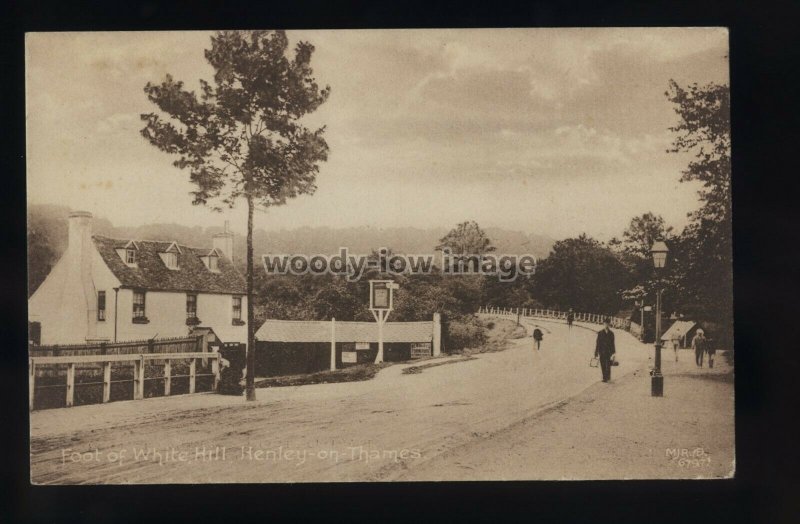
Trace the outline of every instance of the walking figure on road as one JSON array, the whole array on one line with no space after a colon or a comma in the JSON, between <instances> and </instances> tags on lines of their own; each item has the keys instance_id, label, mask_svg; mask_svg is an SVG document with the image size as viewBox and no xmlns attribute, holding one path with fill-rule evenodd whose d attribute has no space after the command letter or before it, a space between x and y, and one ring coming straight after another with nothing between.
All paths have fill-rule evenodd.
<instances>
[{"instance_id":1,"label":"walking figure on road","mask_svg":"<svg viewBox=\"0 0 800 524\"><path fill-rule=\"evenodd\" d=\"M672 334L671 341L675 355L675 362L678 362L678 351L680 344L681 335L680 330L676 329Z\"/></svg>"},{"instance_id":2,"label":"walking figure on road","mask_svg":"<svg viewBox=\"0 0 800 524\"><path fill-rule=\"evenodd\" d=\"M606 318L604 321L604 328L598 332L595 351L595 358L599 358L600 366L602 374L602 382L609 382L611 378L611 368L615 353L615 343L614 334L610 328L610 319Z\"/></svg>"},{"instance_id":3,"label":"walking figure on road","mask_svg":"<svg viewBox=\"0 0 800 524\"><path fill-rule=\"evenodd\" d=\"M571 307L567 315L567 323L569 328L571 328L574 320L574 314L572 309Z\"/></svg>"},{"instance_id":4,"label":"walking figure on road","mask_svg":"<svg viewBox=\"0 0 800 524\"><path fill-rule=\"evenodd\" d=\"M696 334L692 341L692 347L695 351L696 365L701 368L703 367L703 363L704 353L707 348L707 340L702 329L698 329ZM710 355L710 361L712 358Z\"/></svg>"},{"instance_id":5,"label":"walking figure on road","mask_svg":"<svg viewBox=\"0 0 800 524\"><path fill-rule=\"evenodd\" d=\"M533 338L535 342L535 346L537 350L541 350L540 349L541 342L543 338L543 334L541 330L537 327L533 330Z\"/></svg>"}]
</instances>

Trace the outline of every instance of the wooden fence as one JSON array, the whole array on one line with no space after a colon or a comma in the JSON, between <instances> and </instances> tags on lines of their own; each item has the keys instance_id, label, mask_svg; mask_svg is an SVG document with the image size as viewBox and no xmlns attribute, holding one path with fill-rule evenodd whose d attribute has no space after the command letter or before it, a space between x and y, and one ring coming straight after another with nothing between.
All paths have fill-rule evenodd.
<instances>
[{"instance_id":1,"label":"wooden fence","mask_svg":"<svg viewBox=\"0 0 800 524\"><path fill-rule=\"evenodd\" d=\"M146 353L172 353L199 352L203 350L203 344L204 334L190 337L154 339L108 343L61 345L49 345L45 346L35 345L29 345L29 357L66 356L107 355L132 355Z\"/></svg>"},{"instance_id":2,"label":"wooden fence","mask_svg":"<svg viewBox=\"0 0 800 524\"><path fill-rule=\"evenodd\" d=\"M555 319L566 320L568 312L557 310L530 308L516 308L485 306L478 309L478 314L486 314L517 317ZM631 320L618 317L610 317L606 315L591 313L573 312L574 321L591 323L602 324L605 318L610 318L612 327L626 330L630 330L631 326Z\"/></svg>"},{"instance_id":3,"label":"wooden fence","mask_svg":"<svg viewBox=\"0 0 800 524\"><path fill-rule=\"evenodd\" d=\"M29 357L29 409L33 410L37 391L46 388L65 388L65 404L67 408L74 404L76 386L102 385L102 403L110 402L112 383L133 382L133 400L144 398L144 385L146 380L164 380L164 396L170 396L172 381L178 378L189 378L188 393L195 393L197 377L213 377L211 390L216 391L219 383L220 373L219 354L204 352L182 352L180 353L152 353L101 355L39 356ZM37 386L37 368L53 368L66 365L66 384L44 385ZM91 366L102 365L103 381L76 383L76 366L81 364ZM119 380L112 381L112 363L120 363L133 366L133 379ZM145 361L163 361L163 375L159 377L145 377ZM187 375L172 375L172 361L185 361L189 360ZM196 364L198 359L209 360L211 365L211 373L197 373Z\"/></svg>"}]
</instances>

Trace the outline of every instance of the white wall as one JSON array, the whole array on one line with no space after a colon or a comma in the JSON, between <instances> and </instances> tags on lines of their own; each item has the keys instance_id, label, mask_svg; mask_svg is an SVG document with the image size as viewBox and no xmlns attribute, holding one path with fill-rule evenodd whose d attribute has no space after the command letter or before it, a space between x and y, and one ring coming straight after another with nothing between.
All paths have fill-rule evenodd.
<instances>
[{"instance_id":1,"label":"white wall","mask_svg":"<svg viewBox=\"0 0 800 524\"><path fill-rule=\"evenodd\" d=\"M31 297L28 302L28 311L29 321L41 323L41 344L67 344L84 342L87 333L86 306L81 300L68 300L68 279L75 274L70 271L70 259L64 255L55 265L45 280Z\"/></svg>"},{"instance_id":2,"label":"white wall","mask_svg":"<svg viewBox=\"0 0 800 524\"><path fill-rule=\"evenodd\" d=\"M129 289L120 289L118 298L117 341L148 339L155 336L159 338L187 336L191 327L186 325L186 292L177 292L147 291L145 297L145 315L149 321L147 324L138 324L133 322L133 291ZM222 342L246 342L247 338L246 326L232 326L232 295L198 293L197 316L201 321L200 326L212 328ZM112 309L106 320L113 337L114 318ZM246 320L246 298L242 299L243 305L242 318ZM113 289L111 298L113 302Z\"/></svg>"}]
</instances>

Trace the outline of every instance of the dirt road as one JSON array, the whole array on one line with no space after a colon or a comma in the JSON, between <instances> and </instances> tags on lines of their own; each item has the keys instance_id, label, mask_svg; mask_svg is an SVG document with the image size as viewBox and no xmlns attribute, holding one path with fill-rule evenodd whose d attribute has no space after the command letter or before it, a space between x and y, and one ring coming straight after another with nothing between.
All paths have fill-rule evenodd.
<instances>
[{"instance_id":1,"label":"dirt road","mask_svg":"<svg viewBox=\"0 0 800 524\"><path fill-rule=\"evenodd\" d=\"M476 359L429 368L418 374L403 374L401 364L387 368L371 381L363 382L260 389L257 402L211 394L113 403L34 412L31 416L31 454L32 480L36 483L146 483L344 481L430 478L432 466L460 449L481 449L489 461L497 462L508 450L506 437L487 440L590 388L599 386L600 371L587 365L593 351L594 333L589 330L541 320L538 324L546 330L541 352L533 351L531 338L513 340L507 351L477 355ZM650 352L627 333L616 332L620 366L613 369L615 382L642 366ZM447 479L491 478L497 470L463 468L449 462ZM537 471L538 460L531 457L527 478L561 478L556 469Z\"/></svg>"}]
</instances>

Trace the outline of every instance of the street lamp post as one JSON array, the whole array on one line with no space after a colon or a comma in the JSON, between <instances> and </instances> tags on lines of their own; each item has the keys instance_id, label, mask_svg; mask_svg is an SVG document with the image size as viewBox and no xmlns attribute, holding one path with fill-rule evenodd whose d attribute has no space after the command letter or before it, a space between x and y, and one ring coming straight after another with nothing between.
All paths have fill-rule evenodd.
<instances>
[{"instance_id":1,"label":"street lamp post","mask_svg":"<svg viewBox=\"0 0 800 524\"><path fill-rule=\"evenodd\" d=\"M661 351L662 347L661 338L661 298L663 290L659 287L656 293L655 345L655 366L651 373L651 396L658 397L663 396L663 376L661 372ZM651 249L654 265L657 273L664 268L666 264L667 256L669 250L663 241L658 241L653 244Z\"/></svg>"}]
</instances>

